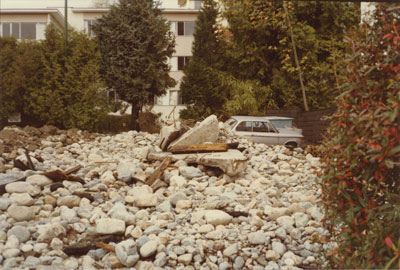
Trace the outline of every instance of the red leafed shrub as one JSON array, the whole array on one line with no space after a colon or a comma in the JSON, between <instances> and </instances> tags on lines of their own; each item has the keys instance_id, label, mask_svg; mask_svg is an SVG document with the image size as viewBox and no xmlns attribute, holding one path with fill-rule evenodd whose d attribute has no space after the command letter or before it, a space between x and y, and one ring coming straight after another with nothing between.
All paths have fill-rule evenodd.
<instances>
[{"instance_id":1,"label":"red leafed shrub","mask_svg":"<svg viewBox=\"0 0 400 270\"><path fill-rule=\"evenodd\" d=\"M362 25L358 32L349 37L351 52L348 56L347 69L342 87L343 93L337 99L338 108L333 116L325 145L327 149L325 158L326 165L321 176L321 181L325 211L325 225L338 245L335 249L328 253L332 267L349 268L383 268L393 256L393 251L386 243L397 242L400 237L400 4L382 4L376 9L373 25Z\"/></svg>"}]
</instances>

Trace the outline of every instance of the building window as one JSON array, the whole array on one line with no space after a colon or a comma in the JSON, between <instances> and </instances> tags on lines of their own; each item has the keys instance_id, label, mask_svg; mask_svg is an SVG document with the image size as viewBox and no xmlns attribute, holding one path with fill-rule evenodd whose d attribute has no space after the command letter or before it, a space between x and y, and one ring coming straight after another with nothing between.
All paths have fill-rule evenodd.
<instances>
[{"instance_id":1,"label":"building window","mask_svg":"<svg viewBox=\"0 0 400 270\"><path fill-rule=\"evenodd\" d=\"M96 22L96 20L85 20L84 23L84 27L87 34L88 32L88 35L92 37L96 36L95 31L94 33L93 27Z\"/></svg>"},{"instance_id":2,"label":"building window","mask_svg":"<svg viewBox=\"0 0 400 270\"><path fill-rule=\"evenodd\" d=\"M44 39L45 33L45 29L46 25L45 23L27 22L15 22L17 23L11 22L13 23L3 23L0 25L1 33L0 33L2 37L11 37L11 36L17 39L33 39L37 40Z\"/></svg>"},{"instance_id":3,"label":"building window","mask_svg":"<svg viewBox=\"0 0 400 270\"><path fill-rule=\"evenodd\" d=\"M178 56L178 70L183 70L186 65L190 62L191 57L189 56Z\"/></svg>"},{"instance_id":4,"label":"building window","mask_svg":"<svg viewBox=\"0 0 400 270\"><path fill-rule=\"evenodd\" d=\"M194 32L195 25L195 21L180 21L176 22L171 22L171 29L173 33L177 33L178 36L192 36Z\"/></svg>"},{"instance_id":5,"label":"building window","mask_svg":"<svg viewBox=\"0 0 400 270\"><path fill-rule=\"evenodd\" d=\"M180 94L180 91L178 90L170 90L169 93L169 105L180 105L184 104L182 102L182 98Z\"/></svg>"},{"instance_id":6,"label":"building window","mask_svg":"<svg viewBox=\"0 0 400 270\"><path fill-rule=\"evenodd\" d=\"M32 23L21 23L21 39L36 39L36 24Z\"/></svg>"}]
</instances>

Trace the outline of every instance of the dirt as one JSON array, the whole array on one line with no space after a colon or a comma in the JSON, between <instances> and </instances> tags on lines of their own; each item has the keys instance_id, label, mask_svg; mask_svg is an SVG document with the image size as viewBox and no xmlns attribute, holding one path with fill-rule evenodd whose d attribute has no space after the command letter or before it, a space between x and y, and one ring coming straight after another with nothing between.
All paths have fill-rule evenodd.
<instances>
[{"instance_id":1,"label":"dirt","mask_svg":"<svg viewBox=\"0 0 400 270\"><path fill-rule=\"evenodd\" d=\"M29 151L34 151L41 147L42 140L46 139L51 141L53 137L58 136L57 141L61 141L64 146L83 140L93 139L97 135L86 131L81 131L77 129L62 130L52 126L48 125L38 128L27 126L22 128L15 126L9 126L0 131L0 157L7 161L16 157L18 149L23 148L27 149Z\"/></svg>"}]
</instances>

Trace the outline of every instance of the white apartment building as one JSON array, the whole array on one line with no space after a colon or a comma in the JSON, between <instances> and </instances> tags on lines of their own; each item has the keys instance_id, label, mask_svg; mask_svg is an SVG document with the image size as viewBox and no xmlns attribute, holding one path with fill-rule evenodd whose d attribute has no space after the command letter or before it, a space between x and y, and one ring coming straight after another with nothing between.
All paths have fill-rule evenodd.
<instances>
[{"instance_id":1,"label":"white apartment building","mask_svg":"<svg viewBox=\"0 0 400 270\"><path fill-rule=\"evenodd\" d=\"M179 111L185 107L182 102L179 92L180 82L183 75L183 67L189 60L192 54L191 49L192 49L193 35L196 18L201 6L201 1L193 0L163 0L161 3L162 12L166 19L171 22L171 30L175 34L176 40L175 53L170 60L171 69L170 76L178 82L176 86L168 90L166 95L156 98L153 110L155 113L161 112L164 117L169 115L173 108L176 106L174 112L177 119L179 116ZM47 24L52 23L63 30L65 15L65 0L0 0L0 36L13 36L19 39L30 39L39 40L44 39L44 33ZM68 0L67 19L69 27L92 34L91 25L95 23L96 19L107 13L111 4L117 0Z\"/></svg>"}]
</instances>

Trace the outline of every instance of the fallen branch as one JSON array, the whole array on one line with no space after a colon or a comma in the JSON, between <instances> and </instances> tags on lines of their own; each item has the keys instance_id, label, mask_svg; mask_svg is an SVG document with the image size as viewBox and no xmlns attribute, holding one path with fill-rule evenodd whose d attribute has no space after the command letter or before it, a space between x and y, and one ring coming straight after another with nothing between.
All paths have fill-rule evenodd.
<instances>
[{"instance_id":1,"label":"fallen branch","mask_svg":"<svg viewBox=\"0 0 400 270\"><path fill-rule=\"evenodd\" d=\"M200 144L186 145L182 145L174 146L169 149L170 152L174 154L187 153L196 153L217 152L226 152L228 149L228 145L225 143L216 143L214 144Z\"/></svg>"},{"instance_id":2,"label":"fallen branch","mask_svg":"<svg viewBox=\"0 0 400 270\"><path fill-rule=\"evenodd\" d=\"M154 172L146 181L145 184L149 186L152 186L155 181L162 175L165 170L169 165L172 159L170 158L172 157L165 157L160 165Z\"/></svg>"}]
</instances>

